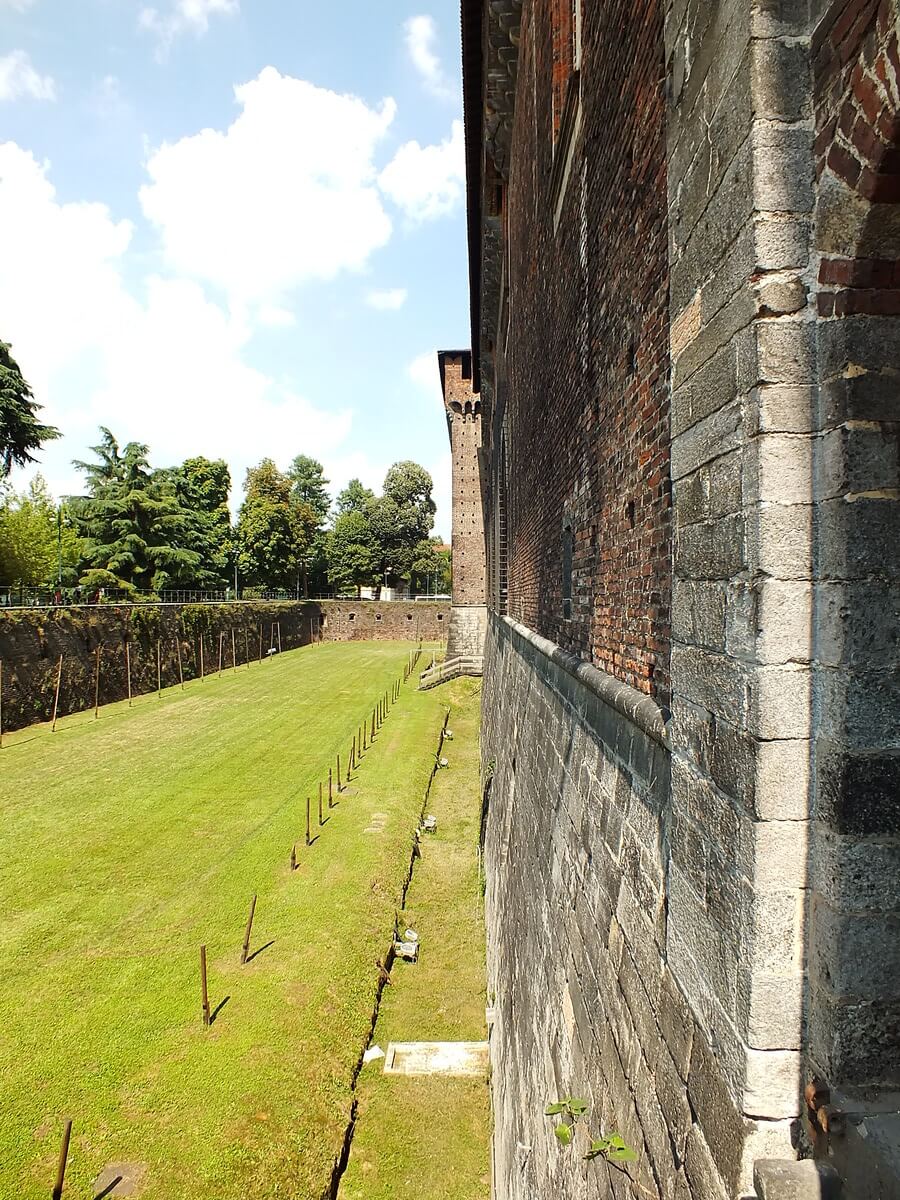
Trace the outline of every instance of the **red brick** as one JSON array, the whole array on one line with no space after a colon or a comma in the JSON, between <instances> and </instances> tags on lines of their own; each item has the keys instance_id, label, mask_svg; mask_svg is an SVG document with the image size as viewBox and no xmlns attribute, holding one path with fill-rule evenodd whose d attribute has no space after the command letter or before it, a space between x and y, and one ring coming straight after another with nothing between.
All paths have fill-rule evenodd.
<instances>
[{"instance_id":1,"label":"red brick","mask_svg":"<svg viewBox=\"0 0 900 1200\"><path fill-rule=\"evenodd\" d=\"M856 184L862 169L862 164L842 146L834 144L827 155L827 166L838 176L852 186Z\"/></svg>"}]
</instances>

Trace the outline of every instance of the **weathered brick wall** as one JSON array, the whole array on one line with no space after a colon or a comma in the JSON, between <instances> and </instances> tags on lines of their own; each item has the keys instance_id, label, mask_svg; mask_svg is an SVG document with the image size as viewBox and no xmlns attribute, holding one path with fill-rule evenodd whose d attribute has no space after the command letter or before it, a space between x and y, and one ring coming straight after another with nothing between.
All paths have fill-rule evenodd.
<instances>
[{"instance_id":1,"label":"weathered brick wall","mask_svg":"<svg viewBox=\"0 0 900 1200\"><path fill-rule=\"evenodd\" d=\"M324 615L323 634L324 640L407 640L442 641L446 639L450 618L450 603L432 601L383 603L342 600L317 602L317 606Z\"/></svg>"},{"instance_id":2,"label":"weathered brick wall","mask_svg":"<svg viewBox=\"0 0 900 1200\"><path fill-rule=\"evenodd\" d=\"M472 391L471 352L443 352L440 357L445 408L448 420L452 458L452 594L454 605L484 605L486 601L486 567L482 470L479 454L482 444L482 410L480 397Z\"/></svg>"},{"instance_id":3,"label":"weathered brick wall","mask_svg":"<svg viewBox=\"0 0 900 1200\"><path fill-rule=\"evenodd\" d=\"M205 674L218 670L220 639L224 667L230 668L234 658L239 665L255 660L273 645L286 651L320 640L445 640L449 623L450 605L431 602L387 603L340 601L306 602L258 602L218 605L107 606L0 611L0 660L3 669L2 724L7 731L51 718L60 654L64 662L58 715L67 715L94 706L97 648L101 647L100 704L126 699L128 684L125 645L129 643L132 695L144 694L157 688L157 641L163 687L176 685L179 679L179 648L182 674L187 681L201 675L201 640Z\"/></svg>"},{"instance_id":4,"label":"weathered brick wall","mask_svg":"<svg viewBox=\"0 0 900 1200\"><path fill-rule=\"evenodd\" d=\"M574 135L571 162L564 184L558 120L572 59L560 47L567 42L568 4L536 0L523 7L518 87L504 220L508 238L508 330L502 320L499 372L508 377L506 412L509 613L617 677L667 704L670 594L667 261L664 74L661 7L657 0L619 0L583 6L580 133ZM564 523L573 537L571 618L562 609Z\"/></svg>"}]
</instances>

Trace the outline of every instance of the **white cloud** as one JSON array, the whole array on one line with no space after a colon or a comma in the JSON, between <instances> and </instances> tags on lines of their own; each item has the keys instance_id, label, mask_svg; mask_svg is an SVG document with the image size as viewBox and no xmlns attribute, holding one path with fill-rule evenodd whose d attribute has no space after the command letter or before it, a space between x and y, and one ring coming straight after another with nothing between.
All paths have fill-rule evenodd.
<instances>
[{"instance_id":1,"label":"white cloud","mask_svg":"<svg viewBox=\"0 0 900 1200\"><path fill-rule=\"evenodd\" d=\"M462 203L465 192L465 158L463 124L457 120L453 122L450 138L437 145L422 146L415 140L402 145L379 176L379 183L383 192L400 207L410 220L417 223L448 215Z\"/></svg>"},{"instance_id":2,"label":"white cloud","mask_svg":"<svg viewBox=\"0 0 900 1200\"><path fill-rule=\"evenodd\" d=\"M17 12L25 12L36 0L0 0L0 9L7 8Z\"/></svg>"},{"instance_id":3,"label":"white cloud","mask_svg":"<svg viewBox=\"0 0 900 1200\"><path fill-rule=\"evenodd\" d=\"M409 362L406 369L408 377L422 390L438 403L443 402L440 385L440 379L437 354L437 349L432 349L421 354Z\"/></svg>"},{"instance_id":4,"label":"white cloud","mask_svg":"<svg viewBox=\"0 0 900 1200\"><path fill-rule=\"evenodd\" d=\"M427 88L434 95L447 99L456 97L456 91L449 83L445 75L439 58L434 48L437 38L436 24L431 16L422 15L412 17L405 23L404 30L406 47L415 68Z\"/></svg>"},{"instance_id":5,"label":"white cloud","mask_svg":"<svg viewBox=\"0 0 900 1200\"><path fill-rule=\"evenodd\" d=\"M376 185L375 151L394 118L396 106L390 98L373 110L358 98L322 89L267 67L258 78L234 89L242 112L225 132L208 129L157 149L146 163L151 182L140 190L143 212L159 230L168 264L176 270L224 289L233 305L274 304L304 281L332 279L342 271L362 269L372 252L390 240L391 226Z\"/></svg>"},{"instance_id":6,"label":"white cloud","mask_svg":"<svg viewBox=\"0 0 900 1200\"><path fill-rule=\"evenodd\" d=\"M35 69L28 54L23 50L15 50L0 58L0 100L14 100L23 96L41 100L52 100L56 98L55 84L51 76L42 76Z\"/></svg>"},{"instance_id":7,"label":"white cloud","mask_svg":"<svg viewBox=\"0 0 900 1200\"><path fill-rule=\"evenodd\" d=\"M240 10L239 0L175 0L165 14L155 7L142 7L139 16L139 27L156 35L159 40L159 52L164 56L174 39L183 33L189 32L199 37L208 31L211 16L235 16Z\"/></svg>"},{"instance_id":8,"label":"white cloud","mask_svg":"<svg viewBox=\"0 0 900 1200\"><path fill-rule=\"evenodd\" d=\"M135 439L149 443L154 463L163 464L197 452L227 458L238 487L246 468L277 446L284 446L286 459L298 449L320 456L337 453L350 432L350 411L328 412L248 363L244 354L253 326L209 299L197 281L150 276L137 290L127 285L124 271L133 229L127 221L115 221L106 205L59 203L49 177L49 167L12 143L0 144L0 325L48 418L67 436L44 451L45 473L58 495L80 487L68 463L95 440L97 424L108 424L122 440Z\"/></svg>"},{"instance_id":9,"label":"white cloud","mask_svg":"<svg viewBox=\"0 0 900 1200\"><path fill-rule=\"evenodd\" d=\"M366 304L375 309L381 311L399 310L404 305L408 294L406 288L394 288L396 289L373 290L366 295Z\"/></svg>"},{"instance_id":10,"label":"white cloud","mask_svg":"<svg viewBox=\"0 0 900 1200\"><path fill-rule=\"evenodd\" d=\"M263 326L271 328L288 328L296 325L296 318L294 313L288 309L274 305L264 305L257 311L256 316L257 323Z\"/></svg>"}]
</instances>

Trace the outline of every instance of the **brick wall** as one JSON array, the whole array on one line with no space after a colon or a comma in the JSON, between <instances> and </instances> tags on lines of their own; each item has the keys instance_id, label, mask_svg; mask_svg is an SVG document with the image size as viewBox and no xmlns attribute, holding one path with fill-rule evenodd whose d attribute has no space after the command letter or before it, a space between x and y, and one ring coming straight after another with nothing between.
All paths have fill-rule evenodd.
<instances>
[{"instance_id":1,"label":"brick wall","mask_svg":"<svg viewBox=\"0 0 900 1200\"><path fill-rule=\"evenodd\" d=\"M494 370L505 379L509 613L619 679L668 702L670 523L667 364L668 351L664 80L661 8L657 0L623 0L584 6L579 116L573 107L568 126L559 120L571 70L569 2L539 0L524 6L516 106L503 222L507 234L506 292ZM563 577L564 524L573 537L571 616L564 615Z\"/></svg>"},{"instance_id":2,"label":"brick wall","mask_svg":"<svg viewBox=\"0 0 900 1200\"><path fill-rule=\"evenodd\" d=\"M484 605L486 601L486 566L482 466L480 455L482 444L482 409L480 397L472 391L472 352L446 351L439 356L445 408L447 415L452 457L452 592L454 605Z\"/></svg>"},{"instance_id":3,"label":"brick wall","mask_svg":"<svg viewBox=\"0 0 900 1200\"><path fill-rule=\"evenodd\" d=\"M406 640L445 641L449 627L450 613L449 603L423 601L419 602L392 602L388 603L336 600L318 602L317 607L323 615L322 637L326 640Z\"/></svg>"}]
</instances>

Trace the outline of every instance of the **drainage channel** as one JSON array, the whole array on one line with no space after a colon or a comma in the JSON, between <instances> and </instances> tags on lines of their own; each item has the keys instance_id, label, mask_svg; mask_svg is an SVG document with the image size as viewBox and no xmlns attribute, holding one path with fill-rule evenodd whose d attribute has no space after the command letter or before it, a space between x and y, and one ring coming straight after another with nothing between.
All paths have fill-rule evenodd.
<instances>
[{"instance_id":1,"label":"drainage channel","mask_svg":"<svg viewBox=\"0 0 900 1200\"><path fill-rule=\"evenodd\" d=\"M383 992L395 958L394 937L383 960L383 969L380 968L369 1029L351 1077L351 1092L352 1098L349 1119L345 1131L340 1152L335 1161L329 1186L323 1194L322 1200L337 1200L340 1184L349 1162L358 1113L357 1086L365 1055L371 1044L378 1020ZM425 814L435 776L437 772L450 712L448 707L439 735L434 762L425 791L417 825L421 827ZM414 834L407 874L401 892L399 912L405 910L407 894L413 877L415 862L418 855L418 840Z\"/></svg>"}]
</instances>

